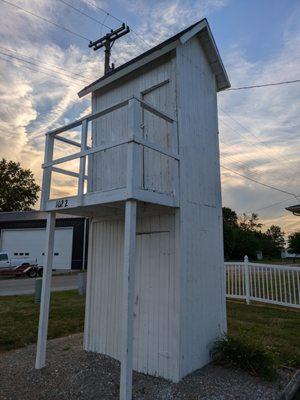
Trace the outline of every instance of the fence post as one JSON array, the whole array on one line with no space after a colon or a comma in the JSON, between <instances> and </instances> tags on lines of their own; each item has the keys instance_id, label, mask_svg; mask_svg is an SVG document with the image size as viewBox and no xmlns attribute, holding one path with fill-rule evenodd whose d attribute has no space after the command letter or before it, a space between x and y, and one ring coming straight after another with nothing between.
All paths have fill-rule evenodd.
<instances>
[{"instance_id":1,"label":"fence post","mask_svg":"<svg viewBox=\"0 0 300 400\"><path fill-rule=\"evenodd\" d=\"M245 255L244 258L244 265L245 281L246 303L249 304L250 304L250 293L249 276L249 260L247 255Z\"/></svg>"}]
</instances>

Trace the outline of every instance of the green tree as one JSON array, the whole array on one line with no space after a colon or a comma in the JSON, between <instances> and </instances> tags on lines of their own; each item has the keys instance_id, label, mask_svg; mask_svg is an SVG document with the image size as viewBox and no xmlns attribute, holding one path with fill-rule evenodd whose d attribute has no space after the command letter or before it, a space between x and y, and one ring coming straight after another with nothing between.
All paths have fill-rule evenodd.
<instances>
[{"instance_id":1,"label":"green tree","mask_svg":"<svg viewBox=\"0 0 300 400\"><path fill-rule=\"evenodd\" d=\"M300 254L300 231L298 231L288 236L288 248L289 252L293 253Z\"/></svg>"},{"instance_id":2,"label":"green tree","mask_svg":"<svg viewBox=\"0 0 300 400\"><path fill-rule=\"evenodd\" d=\"M2 159L0 162L0 211L17 211L30 210L31 208L37 201L40 188L36 183L32 172L28 169L22 169L19 163Z\"/></svg>"},{"instance_id":3,"label":"green tree","mask_svg":"<svg viewBox=\"0 0 300 400\"><path fill-rule=\"evenodd\" d=\"M273 242L276 248L280 251L283 249L285 244L284 233L279 226L274 225L270 225L272 226L268 229L267 228L266 234Z\"/></svg>"},{"instance_id":4,"label":"green tree","mask_svg":"<svg viewBox=\"0 0 300 400\"><path fill-rule=\"evenodd\" d=\"M262 228L262 223L259 222L259 218L258 214L254 213L252 213L249 217L248 215L244 213L239 219L239 225L242 230L254 232L256 231L260 231L261 226Z\"/></svg>"},{"instance_id":5,"label":"green tree","mask_svg":"<svg viewBox=\"0 0 300 400\"><path fill-rule=\"evenodd\" d=\"M237 223L238 219L236 212L227 207L223 207L223 226L224 248L224 255L225 259L231 259L233 255L234 247L234 229L238 227Z\"/></svg>"}]
</instances>

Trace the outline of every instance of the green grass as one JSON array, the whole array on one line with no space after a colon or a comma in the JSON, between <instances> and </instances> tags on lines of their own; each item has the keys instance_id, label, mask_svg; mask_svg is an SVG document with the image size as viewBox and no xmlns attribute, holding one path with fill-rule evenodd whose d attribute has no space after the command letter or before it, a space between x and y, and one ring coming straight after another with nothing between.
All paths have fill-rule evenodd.
<instances>
[{"instance_id":1,"label":"green grass","mask_svg":"<svg viewBox=\"0 0 300 400\"><path fill-rule=\"evenodd\" d=\"M14 296L0 297L0 352L25 346L36 342L38 329L39 305L35 304L32 295L25 295L23 296ZM49 320L49 327L48 338L55 338L82 331L84 322L84 297L77 294L77 291L67 291L65 292L55 292L51 294L51 306Z\"/></svg>"},{"instance_id":2,"label":"green grass","mask_svg":"<svg viewBox=\"0 0 300 400\"><path fill-rule=\"evenodd\" d=\"M300 312L296 310L260 304L250 305L245 305L245 303L234 301L227 301L228 330L230 334L237 335L245 335L254 339L258 338L264 345L270 347L275 351L279 364L288 366L299 367L300 363Z\"/></svg>"},{"instance_id":3,"label":"green grass","mask_svg":"<svg viewBox=\"0 0 300 400\"><path fill-rule=\"evenodd\" d=\"M264 344L273 348L277 354L280 363L289 366L300 366L300 311L265 305L247 305L241 302L229 301L227 305L227 309L229 333L235 335L240 334L247 335L251 338L260 339ZM28 295L24 296L18 296L0 297L0 352L22 347L36 342L38 324L39 306L34 303L33 296ZM51 296L51 303L48 338L55 338L83 331L84 315L84 297L77 294L77 291L68 291L66 292L54 292Z\"/></svg>"}]
</instances>

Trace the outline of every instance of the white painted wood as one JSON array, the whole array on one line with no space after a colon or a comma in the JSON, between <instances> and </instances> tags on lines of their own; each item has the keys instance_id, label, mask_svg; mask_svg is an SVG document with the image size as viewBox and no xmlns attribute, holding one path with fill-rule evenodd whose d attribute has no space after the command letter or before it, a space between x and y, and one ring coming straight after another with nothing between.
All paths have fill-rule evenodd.
<instances>
[{"instance_id":1,"label":"white painted wood","mask_svg":"<svg viewBox=\"0 0 300 400\"><path fill-rule=\"evenodd\" d=\"M45 366L46 356L46 346L47 342L48 322L49 316L50 296L51 286L52 270L53 258L54 242L55 220L55 213L49 213L47 218L46 233L45 265L43 271L43 276L41 298L39 321L38 336L36 357L35 366L36 369L40 369Z\"/></svg>"},{"instance_id":2,"label":"white painted wood","mask_svg":"<svg viewBox=\"0 0 300 400\"><path fill-rule=\"evenodd\" d=\"M57 140L68 144L73 146L81 148L81 143L71 140L62 136L57 135L56 137L55 135L55 140Z\"/></svg>"},{"instance_id":3,"label":"white painted wood","mask_svg":"<svg viewBox=\"0 0 300 400\"><path fill-rule=\"evenodd\" d=\"M180 302L181 306L180 323L180 378L209 362L210 358L210 346L216 338L226 330L225 293L223 283L224 278L222 236L221 226L222 222L221 193L219 174L218 132L216 98L216 83L214 75L199 40L195 36L176 49L178 126L180 162L180 200L179 222L180 248Z\"/></svg>"},{"instance_id":4,"label":"white painted wood","mask_svg":"<svg viewBox=\"0 0 300 400\"><path fill-rule=\"evenodd\" d=\"M207 56L211 49L206 42L207 33L199 40L202 30L195 36L191 35L176 43L176 50L171 46L166 54L148 66L135 70L130 66L94 86L92 101L93 114L87 118L92 122L92 149L77 152L76 157L89 156L89 192L79 201L77 197L68 197L67 211L79 213L89 209L95 217L91 224L88 276L88 293L84 343L87 350L104 353L121 361L122 365L120 398L127 400L131 395L131 374L132 368L147 374L161 376L176 382L189 373L210 361L210 345L226 329L225 296L222 233L222 222L216 93L220 66L213 67ZM119 210L106 214L94 204L106 204L113 208L116 201L121 208L127 201L127 225ZM136 200L138 205L136 256L133 260L134 237L133 231ZM133 298L133 283L129 272L135 262L135 283ZM293 288L291 277L282 275L281 279ZM124 73L128 73L125 79L106 87ZM55 207L57 203L48 200L47 207ZM243 286L235 276L234 287ZM63 158L45 166L72 159ZM155 209L154 205L167 206ZM172 211L166 207L178 208ZM111 104L120 105L111 108Z\"/></svg>"},{"instance_id":5,"label":"white painted wood","mask_svg":"<svg viewBox=\"0 0 300 400\"><path fill-rule=\"evenodd\" d=\"M177 292L175 282L176 270L175 261L175 235L174 214L160 214L148 215L144 213L137 218L137 233L135 275L133 347L133 368L143 373L151 373L177 381L178 377L177 361L178 357L178 333L176 320L178 316ZM91 285L90 301L87 305L88 317L85 328L85 346L87 350L100 352L121 360L122 351L121 347L122 295L122 281L124 237L124 220L120 216L113 218L109 217L94 219L92 231L89 238L93 244L89 254L88 281ZM147 310L153 310L149 315Z\"/></svg>"},{"instance_id":6,"label":"white painted wood","mask_svg":"<svg viewBox=\"0 0 300 400\"><path fill-rule=\"evenodd\" d=\"M79 173L78 184L78 190L77 194L80 199L78 200L82 202L82 197L84 193L84 182L85 178L86 160L86 156L84 155L80 157ZM87 145L88 122L86 119L82 121L81 142L81 152L85 152Z\"/></svg>"},{"instance_id":7,"label":"white painted wood","mask_svg":"<svg viewBox=\"0 0 300 400\"><path fill-rule=\"evenodd\" d=\"M46 204L50 197L51 178L52 172L51 168L49 165L45 167L44 166L42 184L41 199L41 203L40 207L41 211L45 210ZM49 164L52 160L53 156L54 144L54 140L52 136L46 135L45 142L45 149L44 162L45 164Z\"/></svg>"},{"instance_id":8,"label":"white painted wood","mask_svg":"<svg viewBox=\"0 0 300 400\"><path fill-rule=\"evenodd\" d=\"M133 313L134 291L135 272L136 240L136 201L126 200L125 217L124 246L124 264L122 278L122 329L121 336L122 340L121 349L121 367L120 390L120 400L131 400L132 396L132 377L133 345Z\"/></svg>"}]
</instances>

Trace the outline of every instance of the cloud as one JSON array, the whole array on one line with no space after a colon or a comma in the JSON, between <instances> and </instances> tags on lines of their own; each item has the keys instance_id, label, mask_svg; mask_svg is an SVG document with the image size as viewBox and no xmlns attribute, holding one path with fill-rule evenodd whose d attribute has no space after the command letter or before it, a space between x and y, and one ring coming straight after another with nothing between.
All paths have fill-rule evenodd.
<instances>
[{"instance_id":1,"label":"cloud","mask_svg":"<svg viewBox=\"0 0 300 400\"><path fill-rule=\"evenodd\" d=\"M300 195L300 165L299 158L300 136L300 116L299 109L300 85L295 84L241 91L233 91L219 94L220 133L222 154L222 163L232 169L265 183L282 189ZM300 68L300 29L291 29L288 24L283 34L284 39L282 48L270 58L259 61L251 62L241 49L235 48L225 54L224 59L233 87L286 80L298 79ZM226 204L240 212L251 209L259 208L287 198L286 194L262 188L257 185L237 176L232 172L223 170L223 198ZM297 199L292 199L286 203L260 211L261 215L266 224L271 223L282 224L287 232L295 229L295 217L284 211L284 207L297 201Z\"/></svg>"},{"instance_id":2,"label":"cloud","mask_svg":"<svg viewBox=\"0 0 300 400\"><path fill-rule=\"evenodd\" d=\"M15 50L20 54L0 50L38 64L38 66L21 62L0 53L1 78L0 101L0 156L22 162L22 166L33 169L39 184L41 180L41 164L43 160L44 133L48 130L65 124L90 112L90 98L78 99L77 91L103 74L103 57L100 52L93 52L87 48L88 42L12 7L3 4L2 13L5 17L0 27L0 46ZM286 86L219 94L222 162L225 166L263 182L280 187L293 193L300 187L299 174L300 120L299 107L300 85ZM204 0L200 2L188 0L165 0L158 2L142 0L118 0L118 15L124 14L128 19L137 21L131 34L122 38L114 48L112 60L119 65L196 21L228 5L230 0ZM299 10L286 21L282 49L268 59L252 61L236 44L222 53L233 86L276 81L299 78L300 62L299 51L300 47ZM286 194L272 191L224 170L222 176L224 204L230 206L239 212L259 209L287 198ZM13 0L15 4L40 15L88 38L95 39L104 28L59 2L50 2L46 0L25 0L20 3ZM274 223L282 224L287 231L295 229L295 217L283 211L289 202L260 211L265 224ZM104 22L105 15L93 7L91 3L110 11L111 4L98 0L81 0L73 5ZM72 183L58 180L55 186L58 194ZM114 26L118 23L109 16L104 23ZM228 112L232 119L221 110Z\"/></svg>"}]
</instances>

